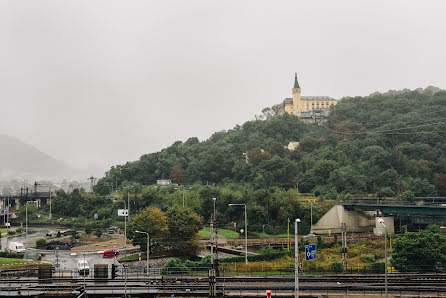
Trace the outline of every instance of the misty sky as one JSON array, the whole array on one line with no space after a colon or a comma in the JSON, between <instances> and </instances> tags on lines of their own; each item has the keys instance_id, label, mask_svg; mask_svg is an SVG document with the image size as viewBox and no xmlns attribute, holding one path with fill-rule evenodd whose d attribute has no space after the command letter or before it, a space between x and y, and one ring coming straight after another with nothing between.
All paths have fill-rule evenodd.
<instances>
[{"instance_id":1,"label":"misty sky","mask_svg":"<svg viewBox=\"0 0 446 298\"><path fill-rule=\"evenodd\" d=\"M291 94L294 72L298 73L303 95L326 95L338 98L394 89L425 87L431 85L446 88L446 34L446 1L356 1L210 1L165 1L77 1L33 1L0 0L0 133L14 136L61 160L79 168L93 165L105 169L114 164L137 159L143 154L158 151L174 142L196 136L203 140L216 131L228 129L251 119L265 107L279 103Z\"/></svg>"}]
</instances>

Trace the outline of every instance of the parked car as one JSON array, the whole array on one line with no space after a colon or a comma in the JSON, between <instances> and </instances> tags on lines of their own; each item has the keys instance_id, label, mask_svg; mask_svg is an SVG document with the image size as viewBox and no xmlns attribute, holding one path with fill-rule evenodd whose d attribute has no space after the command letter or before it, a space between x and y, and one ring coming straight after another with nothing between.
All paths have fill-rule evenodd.
<instances>
[{"instance_id":1,"label":"parked car","mask_svg":"<svg viewBox=\"0 0 446 298\"><path fill-rule=\"evenodd\" d=\"M89 275L89 272L90 270L88 262L83 259L79 259L81 260L78 260L77 265L78 271L80 275Z\"/></svg>"},{"instance_id":2,"label":"parked car","mask_svg":"<svg viewBox=\"0 0 446 298\"><path fill-rule=\"evenodd\" d=\"M113 234L117 232L118 231L118 227L114 226L111 227L110 226L107 230L108 235L109 234Z\"/></svg>"},{"instance_id":3,"label":"parked car","mask_svg":"<svg viewBox=\"0 0 446 298\"><path fill-rule=\"evenodd\" d=\"M112 258L120 253L118 252L120 251L114 250L105 250L103 253L103 258Z\"/></svg>"},{"instance_id":4,"label":"parked car","mask_svg":"<svg viewBox=\"0 0 446 298\"><path fill-rule=\"evenodd\" d=\"M25 248L23 244L19 242L9 242L8 247L9 250L13 252L18 252L18 253L26 251L25 250Z\"/></svg>"}]
</instances>

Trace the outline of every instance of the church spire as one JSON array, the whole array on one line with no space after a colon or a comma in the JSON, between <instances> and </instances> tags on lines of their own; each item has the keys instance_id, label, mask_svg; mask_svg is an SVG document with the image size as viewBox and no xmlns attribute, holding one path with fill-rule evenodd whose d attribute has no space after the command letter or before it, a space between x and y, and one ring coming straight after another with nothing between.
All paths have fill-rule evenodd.
<instances>
[{"instance_id":1,"label":"church spire","mask_svg":"<svg viewBox=\"0 0 446 298\"><path fill-rule=\"evenodd\" d=\"M295 73L295 76L294 87L292 88L296 89L300 89L300 88L297 78L297 73Z\"/></svg>"}]
</instances>

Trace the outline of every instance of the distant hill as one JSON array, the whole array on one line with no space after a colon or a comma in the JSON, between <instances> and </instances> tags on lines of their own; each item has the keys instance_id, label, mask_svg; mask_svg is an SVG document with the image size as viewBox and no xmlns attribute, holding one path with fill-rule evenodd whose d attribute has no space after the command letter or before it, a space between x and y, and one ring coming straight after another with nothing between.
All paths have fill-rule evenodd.
<instances>
[{"instance_id":1,"label":"distant hill","mask_svg":"<svg viewBox=\"0 0 446 298\"><path fill-rule=\"evenodd\" d=\"M294 115L274 115L273 109L264 109L264 116L227 131L216 132L207 140L201 142L196 138L191 138L184 142L177 142L159 152L143 155L139 160L112 167L98 183L105 193L111 189L111 185L122 185L127 181L150 184L159 179L169 179L178 184L208 183L213 184L246 183L258 189L279 187L284 189L293 188L298 184L299 191L332 198L354 194L374 193L380 196L392 196L399 195L408 198L415 196L446 196L446 92L434 87L424 89L393 91L377 93L364 97L349 97L341 99L337 105L332 108L327 122L322 125L306 124ZM299 141L298 149L291 151L284 148L291 141Z\"/></svg>"},{"instance_id":2,"label":"distant hill","mask_svg":"<svg viewBox=\"0 0 446 298\"><path fill-rule=\"evenodd\" d=\"M7 179L11 178L15 179L20 178L47 179L45 178L60 178L72 175L74 172L68 165L40 151L36 148L30 145L25 143L18 139L7 135L0 135L0 179Z\"/></svg>"}]
</instances>

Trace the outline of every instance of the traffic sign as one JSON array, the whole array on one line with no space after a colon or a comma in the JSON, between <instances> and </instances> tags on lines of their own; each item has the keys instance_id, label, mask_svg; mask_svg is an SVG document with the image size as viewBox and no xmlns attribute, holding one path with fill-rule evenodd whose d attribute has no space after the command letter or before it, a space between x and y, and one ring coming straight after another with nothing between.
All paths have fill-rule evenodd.
<instances>
[{"instance_id":1,"label":"traffic sign","mask_svg":"<svg viewBox=\"0 0 446 298\"><path fill-rule=\"evenodd\" d=\"M5 215L6 214L9 212L8 208L5 208L4 211Z\"/></svg>"},{"instance_id":2,"label":"traffic sign","mask_svg":"<svg viewBox=\"0 0 446 298\"><path fill-rule=\"evenodd\" d=\"M128 216L128 209L118 209L118 216Z\"/></svg>"},{"instance_id":3,"label":"traffic sign","mask_svg":"<svg viewBox=\"0 0 446 298\"><path fill-rule=\"evenodd\" d=\"M305 245L305 260L307 261L316 259L316 244Z\"/></svg>"}]
</instances>

